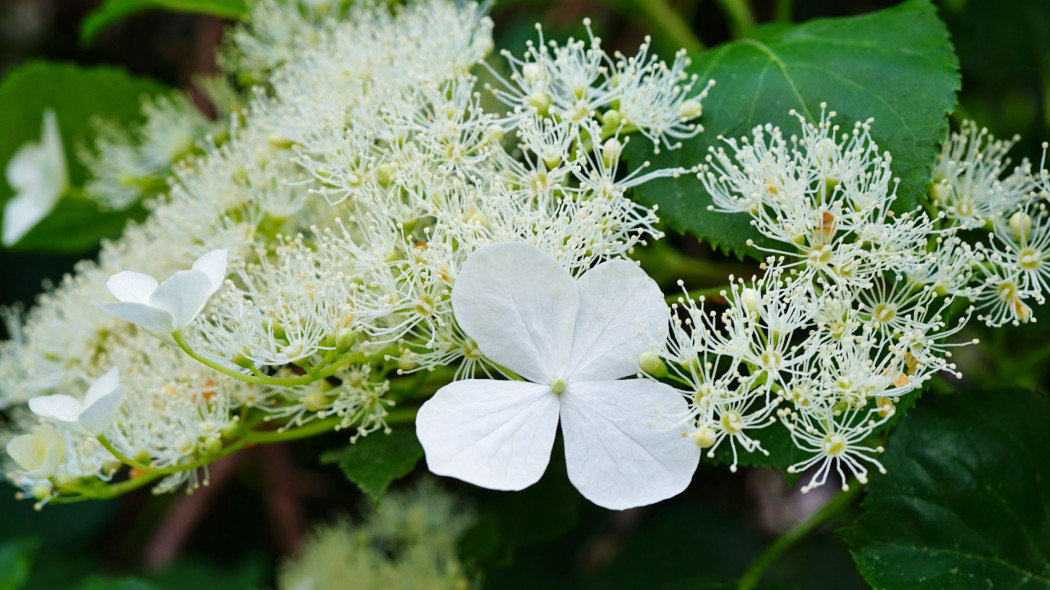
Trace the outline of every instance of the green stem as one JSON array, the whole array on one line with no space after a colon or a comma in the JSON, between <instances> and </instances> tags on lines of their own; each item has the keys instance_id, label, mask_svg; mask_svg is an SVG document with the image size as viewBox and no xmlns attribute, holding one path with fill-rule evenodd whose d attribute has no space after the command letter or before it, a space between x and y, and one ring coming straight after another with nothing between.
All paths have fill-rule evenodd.
<instances>
[{"instance_id":1,"label":"green stem","mask_svg":"<svg viewBox=\"0 0 1050 590\"><path fill-rule=\"evenodd\" d=\"M740 579L738 585L738 590L750 590L757 585L768 568L786 551L807 535L825 523L849 505L862 487L855 482L851 482L848 490L839 493L820 509L785 532L763 551L751 564Z\"/></svg>"},{"instance_id":2,"label":"green stem","mask_svg":"<svg viewBox=\"0 0 1050 590\"><path fill-rule=\"evenodd\" d=\"M748 0L716 0L719 6L728 21L729 27L734 38L740 38L746 35L755 25L755 18Z\"/></svg>"},{"instance_id":3,"label":"green stem","mask_svg":"<svg viewBox=\"0 0 1050 590\"><path fill-rule=\"evenodd\" d=\"M223 374L243 382L252 384L274 386L289 386L309 384L326 378L333 375L341 368L351 364L363 362L375 358L381 358L383 354L371 355L359 353L332 358L326 357L327 363L323 362L306 374L296 377L285 378L251 375L232 369L205 357L191 348L186 341L181 331L171 333L175 343L188 355L195 360Z\"/></svg>"},{"instance_id":4,"label":"green stem","mask_svg":"<svg viewBox=\"0 0 1050 590\"><path fill-rule=\"evenodd\" d=\"M97 438L104 448L112 454L116 458L124 464L142 471L147 472L151 471L151 467L140 463L124 455L112 445L104 435L97 436Z\"/></svg>"},{"instance_id":5,"label":"green stem","mask_svg":"<svg viewBox=\"0 0 1050 590\"><path fill-rule=\"evenodd\" d=\"M106 487L101 491L86 491L82 488L67 488L65 492L72 492L77 495L60 496L50 499L50 503L62 504L90 500L110 499L146 485L165 475L203 467L210 463L235 453L251 445L276 443L310 437L332 430L343 420L339 416L312 422L300 428L286 430L256 431L248 431L237 441L223 448L221 452L201 458L190 463L163 468L155 468L143 465L119 453L104 437L99 437L100 442L117 458L126 464L143 472L140 476ZM391 410L385 418L386 424L402 424L414 421L418 408L413 406Z\"/></svg>"},{"instance_id":6,"label":"green stem","mask_svg":"<svg viewBox=\"0 0 1050 590\"><path fill-rule=\"evenodd\" d=\"M779 22L788 23L792 22L793 8L794 3L793 0L777 0L774 11L774 21Z\"/></svg>"},{"instance_id":7,"label":"green stem","mask_svg":"<svg viewBox=\"0 0 1050 590\"><path fill-rule=\"evenodd\" d=\"M666 41L685 49L689 52L696 52L705 49L705 44L682 18L680 14L668 4L667 0L629 0L629 4L646 18L665 37Z\"/></svg>"}]
</instances>

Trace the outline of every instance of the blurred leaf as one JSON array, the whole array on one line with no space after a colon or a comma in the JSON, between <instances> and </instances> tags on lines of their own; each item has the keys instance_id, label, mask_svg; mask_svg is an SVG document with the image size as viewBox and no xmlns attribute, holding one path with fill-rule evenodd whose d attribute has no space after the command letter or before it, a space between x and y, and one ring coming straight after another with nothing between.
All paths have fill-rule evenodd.
<instances>
[{"instance_id":1,"label":"blurred leaf","mask_svg":"<svg viewBox=\"0 0 1050 590\"><path fill-rule=\"evenodd\" d=\"M1021 390L960 393L929 399L899 425L882 460L890 475L875 478L869 487L862 517L842 533L852 548L855 561L868 582L878 589L949 590L1012 588L1023 590L1050 589L1050 452L1050 400L1043 394Z\"/></svg>"},{"instance_id":2,"label":"blurred leaf","mask_svg":"<svg viewBox=\"0 0 1050 590\"><path fill-rule=\"evenodd\" d=\"M376 502L380 502L388 487L393 481L410 473L423 455L423 450L416 437L414 428L394 429L389 435L377 433L360 438L357 442L344 448L325 452L320 459L323 464L337 463L345 476Z\"/></svg>"},{"instance_id":3,"label":"blurred leaf","mask_svg":"<svg viewBox=\"0 0 1050 590\"><path fill-rule=\"evenodd\" d=\"M82 186L88 172L74 155L74 145L89 143L94 133L90 121L97 115L127 123L141 121L140 105L142 96L160 94L166 89L152 80L131 77L121 70L105 67L85 68L70 64L35 61L11 70L0 83L0 127L4 132L0 139L0 168L4 168L11 157L25 142L39 140L44 109L50 108L55 111L68 166L71 187ZM128 218L143 214L141 209L117 212L102 212L90 200L63 198L53 213L16 245L15 249L71 253L81 252L95 248L100 238L117 236ZM0 204L13 195L5 179L0 184Z\"/></svg>"},{"instance_id":4,"label":"blurred leaf","mask_svg":"<svg viewBox=\"0 0 1050 590\"><path fill-rule=\"evenodd\" d=\"M226 19L239 20L244 18L248 13L246 2L242 0L106 0L103 4L88 14L81 23L80 40L82 45L89 45L103 29L125 18L147 10L165 10L175 12L210 15Z\"/></svg>"},{"instance_id":5,"label":"blurred leaf","mask_svg":"<svg viewBox=\"0 0 1050 590\"><path fill-rule=\"evenodd\" d=\"M115 212L102 210L95 202L83 198L74 199L68 198L60 201L56 209L48 216L26 234L14 247L19 250L70 253L90 251L97 247L101 239L114 238L119 237L128 221L145 219L147 212L138 204L126 210Z\"/></svg>"},{"instance_id":6,"label":"blurred leaf","mask_svg":"<svg viewBox=\"0 0 1050 590\"><path fill-rule=\"evenodd\" d=\"M691 167L705 159L709 147L723 145L718 136L735 137L749 134L753 126L768 123L780 126L786 135L798 133L798 121L788 112L795 108L812 123L819 122L821 102L840 115L834 121L847 131L854 122L874 117L872 135L882 150L892 152L894 172L901 177L897 208L913 209L925 193L931 166L947 131L947 115L954 107L960 83L957 61L947 31L929 0L912 0L893 8L858 17L814 20L794 27L767 27L754 32L755 37L742 39L694 55L689 71L698 74L701 87L710 78L718 82L704 103L703 132L684 143L683 148L654 155L641 140L629 144L628 159L635 166L649 159L655 168ZM760 240L747 215L708 212L711 199L695 176L654 180L637 188L637 199L648 205L659 205L661 219L674 230L691 233L737 256L756 255L746 244L748 239Z\"/></svg>"},{"instance_id":7,"label":"blurred leaf","mask_svg":"<svg viewBox=\"0 0 1050 590\"><path fill-rule=\"evenodd\" d=\"M488 494L492 498L473 527L467 530L460 539L459 550L461 560L469 566L485 570L512 564L515 551L519 546L553 538L573 528L576 524L581 497L568 480L560 437L553 450L551 462L540 481L520 492L495 492Z\"/></svg>"},{"instance_id":8,"label":"blurred leaf","mask_svg":"<svg viewBox=\"0 0 1050 590\"><path fill-rule=\"evenodd\" d=\"M738 584L736 580L704 576L704 577L689 578L675 583L663 586L660 590L738 590ZM755 587L754 590L794 590L794 587L782 584L771 584Z\"/></svg>"},{"instance_id":9,"label":"blurred leaf","mask_svg":"<svg viewBox=\"0 0 1050 590\"><path fill-rule=\"evenodd\" d=\"M133 578L91 578L76 586L73 590L165 590L146 581Z\"/></svg>"},{"instance_id":10,"label":"blurred leaf","mask_svg":"<svg viewBox=\"0 0 1050 590\"><path fill-rule=\"evenodd\" d=\"M181 559L159 573L149 575L149 582L165 590L252 590L257 588L266 587L268 573L267 562L261 555L256 553L241 559L236 563L212 563L193 558Z\"/></svg>"},{"instance_id":11,"label":"blurred leaf","mask_svg":"<svg viewBox=\"0 0 1050 590\"><path fill-rule=\"evenodd\" d=\"M36 538L27 537L6 542L0 545L0 590L18 590L24 587L29 578L33 559L39 544Z\"/></svg>"}]
</instances>

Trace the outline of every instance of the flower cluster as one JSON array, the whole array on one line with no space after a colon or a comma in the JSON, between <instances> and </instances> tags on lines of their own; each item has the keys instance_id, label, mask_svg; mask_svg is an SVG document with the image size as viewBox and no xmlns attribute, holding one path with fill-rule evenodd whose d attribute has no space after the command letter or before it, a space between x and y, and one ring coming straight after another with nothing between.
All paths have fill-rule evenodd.
<instances>
[{"instance_id":1,"label":"flower cluster","mask_svg":"<svg viewBox=\"0 0 1050 590\"><path fill-rule=\"evenodd\" d=\"M667 345L642 368L655 377L667 376L685 388L693 440L711 456L727 445L734 471L741 452L765 452L762 438L775 437L782 426L803 456L790 471L813 470L805 490L823 484L834 471L845 486L851 477L865 483L870 466L882 471L877 433L894 417L896 405L941 370L961 376L951 359L952 342L979 305L989 325L1028 319L1030 312L1021 298L1039 295L1045 284L1042 253L1046 244L1043 200L1035 195L1027 162L1003 180L1008 145L990 140L969 125L947 140L932 185L932 207L896 213L897 183L890 170L890 154L880 152L871 137L871 120L856 123L851 130L842 130L825 106L814 123L796 113L802 133L786 138L777 126L756 126L750 138L724 139L725 147L713 149L698 177L712 198L711 211L749 215L758 236L748 244L764 254L762 277L734 280L716 295L678 298ZM987 243L965 241L959 231L987 224L994 229Z\"/></svg>"},{"instance_id":2,"label":"flower cluster","mask_svg":"<svg viewBox=\"0 0 1050 590\"><path fill-rule=\"evenodd\" d=\"M647 43L637 57L607 57L593 36L589 48L574 42L533 51L511 65L542 73L552 106L516 104L506 113L485 110L473 71L493 48L491 21L477 5L428 0L393 10L370 3L322 10L314 2L255 2L250 22L234 29L224 50L227 79L258 84L225 122L229 132L192 144L209 123L176 135L165 122L181 118L176 102L152 102L157 116L122 139L100 142L91 187L115 208L137 197L116 185L138 186L172 166L168 193L149 202L150 217L103 247L97 262L83 262L28 313L7 313L12 339L0 349L0 401L16 415L11 434L37 430L13 448L12 481L39 499L105 497L154 482L156 492L198 483L200 466L251 443L276 439L310 421L318 429L351 428L357 436L387 428L394 403L413 397L428 375L440 381L497 370L455 320L451 291L470 253L492 243L530 243L572 277L605 260L619 259L657 233L654 212L627 199L626 189L682 170L622 170L620 158L628 133L638 132L661 143L696 132L702 94L694 93L681 56L670 67L650 57ZM77 394L113 367L119 367L122 397L105 421L92 421L90 430L36 425L49 417L16 410L35 397L63 394L89 411L93 401ZM538 92L528 75L502 81L501 98ZM589 98L584 112L569 118L559 102L568 90ZM121 464L134 468L125 479ZM109 158L122 149L128 158Z\"/></svg>"}]
</instances>

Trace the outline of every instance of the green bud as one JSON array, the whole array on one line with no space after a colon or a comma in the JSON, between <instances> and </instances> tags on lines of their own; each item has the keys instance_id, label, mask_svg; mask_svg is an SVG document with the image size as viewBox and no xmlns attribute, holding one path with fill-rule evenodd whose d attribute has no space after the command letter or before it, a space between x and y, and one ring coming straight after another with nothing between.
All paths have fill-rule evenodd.
<instances>
[{"instance_id":1,"label":"green bud","mask_svg":"<svg viewBox=\"0 0 1050 590\"><path fill-rule=\"evenodd\" d=\"M335 344L337 352L344 353L348 351L353 347L357 340L357 333L349 328L344 328L339 330L335 338Z\"/></svg>"},{"instance_id":2,"label":"green bud","mask_svg":"<svg viewBox=\"0 0 1050 590\"><path fill-rule=\"evenodd\" d=\"M657 378L662 378L667 376L668 372L666 366L658 355L650 351L646 351L641 354L638 359L639 367L645 373Z\"/></svg>"},{"instance_id":3,"label":"green bud","mask_svg":"<svg viewBox=\"0 0 1050 590\"><path fill-rule=\"evenodd\" d=\"M200 445L205 455L213 456L219 454L223 448L223 442L218 436L208 436L203 438L201 445Z\"/></svg>"}]
</instances>

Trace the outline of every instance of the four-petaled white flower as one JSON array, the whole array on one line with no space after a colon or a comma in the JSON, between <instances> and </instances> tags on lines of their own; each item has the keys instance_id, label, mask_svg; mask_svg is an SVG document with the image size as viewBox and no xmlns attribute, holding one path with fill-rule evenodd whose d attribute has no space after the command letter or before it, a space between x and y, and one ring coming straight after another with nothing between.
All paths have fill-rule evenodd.
<instances>
[{"instance_id":1,"label":"four-petaled white flower","mask_svg":"<svg viewBox=\"0 0 1050 590\"><path fill-rule=\"evenodd\" d=\"M191 270L179 271L160 284L151 276L131 271L124 271L113 275L107 282L107 287L120 302L98 306L103 310L115 316L141 326L155 333L163 335L180 330L189 324L203 308L209 297L219 289L226 275L227 253L225 249L218 249L201 256L193 265Z\"/></svg>"},{"instance_id":2,"label":"four-petaled white flower","mask_svg":"<svg viewBox=\"0 0 1050 590\"><path fill-rule=\"evenodd\" d=\"M119 372L117 367L113 367L90 386L83 401L68 395L56 394L29 399L29 408L35 414L78 435L99 436L114 420L125 393L125 387L119 382Z\"/></svg>"},{"instance_id":3,"label":"four-petaled white flower","mask_svg":"<svg viewBox=\"0 0 1050 590\"><path fill-rule=\"evenodd\" d=\"M66 443L62 436L51 425L40 425L35 428L32 433L20 435L12 439L6 446L6 450L9 455L30 476L47 478L55 475L65 456Z\"/></svg>"},{"instance_id":4,"label":"four-petaled white flower","mask_svg":"<svg viewBox=\"0 0 1050 590\"><path fill-rule=\"evenodd\" d=\"M649 504L671 497L687 487L698 464L699 452L680 420L689 412L684 398L671 387L649 380L618 380L638 372L637 357L655 344L669 321L661 290L641 269L628 261L614 260L600 264L576 280L554 260L535 247L521 242L485 246L467 257L451 295L454 314L461 327L488 359L520 375L528 381L462 380L441 388L420 410L415 424L431 471L492 489L520 490L536 482L546 470L560 417L563 434L568 476L577 489L592 502L613 510Z\"/></svg>"},{"instance_id":5,"label":"four-petaled white flower","mask_svg":"<svg viewBox=\"0 0 1050 590\"><path fill-rule=\"evenodd\" d=\"M6 247L16 243L30 230L51 212L68 187L69 181L66 161L56 118L52 109L46 109L43 116L43 126L40 142L30 141L23 145L10 159L6 168L6 180L16 194L4 206L2 241Z\"/></svg>"}]
</instances>

